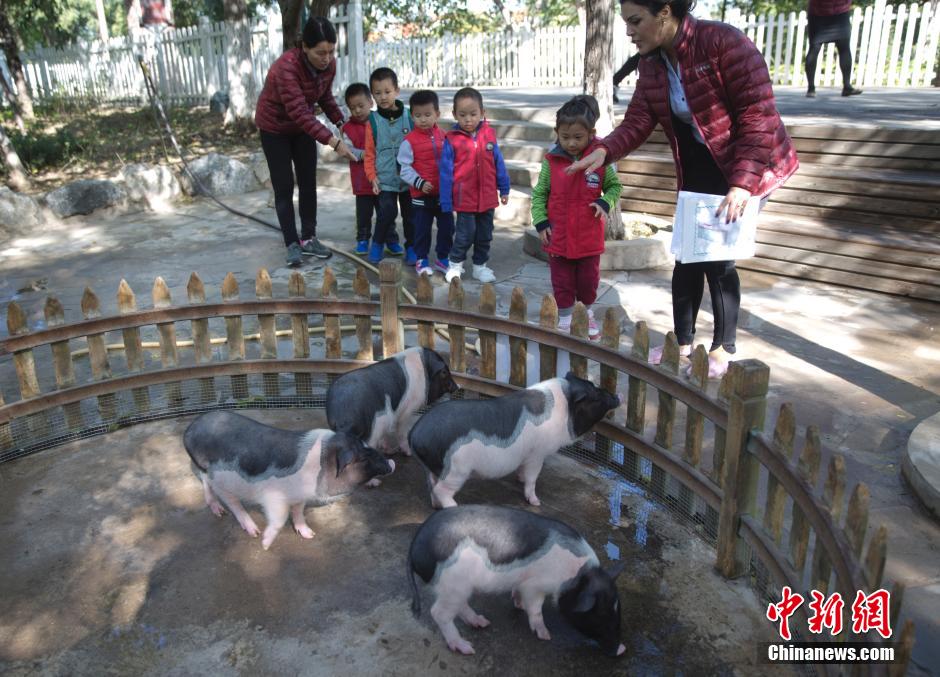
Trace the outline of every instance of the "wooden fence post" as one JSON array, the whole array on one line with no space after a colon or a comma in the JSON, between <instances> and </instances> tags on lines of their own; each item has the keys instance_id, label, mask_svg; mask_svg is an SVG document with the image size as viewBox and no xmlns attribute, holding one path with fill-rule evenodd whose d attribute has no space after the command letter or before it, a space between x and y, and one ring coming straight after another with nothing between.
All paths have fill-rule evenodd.
<instances>
[{"instance_id":1,"label":"wooden fence post","mask_svg":"<svg viewBox=\"0 0 940 677\"><path fill-rule=\"evenodd\" d=\"M171 322L157 324L160 335L161 357L161 365L164 369L178 366L178 353L176 343L175 323ZM155 280L152 290L152 300L154 309L166 309L172 305L170 292L163 278L158 276ZM183 399L180 382L167 383L164 390L168 408L175 408L182 405Z\"/></svg>"},{"instance_id":2,"label":"wooden fence post","mask_svg":"<svg viewBox=\"0 0 940 677\"><path fill-rule=\"evenodd\" d=\"M358 348L356 359L361 360L374 360L374 351L372 331L372 317L368 316L357 316L355 319ZM353 287L356 300L366 302L371 300L370 284L363 268L357 266Z\"/></svg>"},{"instance_id":3,"label":"wooden fence post","mask_svg":"<svg viewBox=\"0 0 940 677\"><path fill-rule=\"evenodd\" d=\"M463 325L449 324L448 331L450 338L450 370L454 372L466 372L465 328ZM460 278L454 278L450 284L448 292L448 308L455 310L463 310L465 297Z\"/></svg>"},{"instance_id":4,"label":"wooden fence post","mask_svg":"<svg viewBox=\"0 0 940 677\"><path fill-rule=\"evenodd\" d=\"M274 314L258 314L260 333L261 359L277 359L276 319ZM266 269L260 268L256 276L255 289L257 299L273 299L272 281ZM275 373L263 373L262 380L265 397L278 397L280 393L279 375Z\"/></svg>"},{"instance_id":5,"label":"wooden fence post","mask_svg":"<svg viewBox=\"0 0 940 677\"><path fill-rule=\"evenodd\" d=\"M245 359L245 348L242 316L225 317L228 355L229 361L239 361ZM223 303L237 301L239 296L239 287L235 277L230 271L224 278L221 291ZM247 375L241 374L231 376L232 394L234 400L244 400L248 398L248 382Z\"/></svg>"},{"instance_id":6,"label":"wooden fence post","mask_svg":"<svg viewBox=\"0 0 940 677\"><path fill-rule=\"evenodd\" d=\"M481 360L480 365L480 375L485 378L496 380L496 333L489 331L479 331ZM496 297L495 288L492 283L486 283L482 286L479 301L479 311L481 315L495 316L496 304Z\"/></svg>"},{"instance_id":7,"label":"wooden fence post","mask_svg":"<svg viewBox=\"0 0 940 677\"><path fill-rule=\"evenodd\" d=\"M97 381L111 379L111 371L103 333L86 336L89 353L89 357L93 378ZM86 287L81 302L82 313L85 320L100 317L100 301L90 288ZM116 394L110 393L98 397L98 404L99 414L103 422L111 422L116 416L117 409Z\"/></svg>"},{"instance_id":8,"label":"wooden fence post","mask_svg":"<svg viewBox=\"0 0 940 677\"><path fill-rule=\"evenodd\" d=\"M525 388L527 384L527 344L525 339L510 337L510 384L520 387ZM525 294L521 288L517 286L512 290L510 305L509 319L525 325L527 313Z\"/></svg>"},{"instance_id":9,"label":"wooden fence post","mask_svg":"<svg viewBox=\"0 0 940 677\"><path fill-rule=\"evenodd\" d=\"M309 326L308 316L304 313L292 313L291 318L293 355L295 359L306 359L310 358L309 334L308 330ZM296 397L312 397L312 381L311 374L306 372L294 372L295 393ZM306 287L303 275L298 271L292 271L288 283L288 293L291 298L304 298L306 294ZM326 281L326 275L324 275L324 284Z\"/></svg>"},{"instance_id":10,"label":"wooden fence post","mask_svg":"<svg viewBox=\"0 0 940 677\"><path fill-rule=\"evenodd\" d=\"M35 363L32 349L16 351L13 358L20 391L21 399L24 400L39 396L41 393L35 369ZM29 333L27 318L19 305L14 301L7 306L7 323L9 336L23 335ZM32 434L37 427L48 430L48 420L45 415L29 416L29 429Z\"/></svg>"},{"instance_id":11,"label":"wooden fence post","mask_svg":"<svg viewBox=\"0 0 940 677\"><path fill-rule=\"evenodd\" d=\"M587 311L583 303L576 301L572 314L572 318L570 328L570 335L584 340L588 340L588 320ZM578 378L588 379L587 366L587 360L583 355L571 354L569 358L571 370Z\"/></svg>"},{"instance_id":12,"label":"wooden fence post","mask_svg":"<svg viewBox=\"0 0 940 677\"><path fill-rule=\"evenodd\" d=\"M196 364L202 364L211 362L212 356L211 339L208 326L208 318L192 320L193 345ZM192 272L187 284L187 292L188 300L191 305L204 304L206 300L204 284L198 275ZM215 398L215 389L213 377L200 378L200 392L201 402L205 403L212 402Z\"/></svg>"},{"instance_id":13,"label":"wooden fence post","mask_svg":"<svg viewBox=\"0 0 940 677\"><path fill-rule=\"evenodd\" d=\"M840 523L845 486L845 465L844 456L835 453L830 460L827 476L822 498L825 506L829 508L834 524ZM812 571L813 588L825 594L829 588L829 580L831 576L831 565L822 547L817 543L814 552Z\"/></svg>"},{"instance_id":14,"label":"wooden fence post","mask_svg":"<svg viewBox=\"0 0 940 677\"><path fill-rule=\"evenodd\" d=\"M128 371L132 373L142 371L144 364L144 359L139 327L130 327L122 330L124 349ZM119 285L117 300L119 312L123 315L136 311L136 300L135 295L126 280L122 279ZM139 387L132 390L135 407L138 413L147 413L150 409L149 391L147 387Z\"/></svg>"},{"instance_id":15,"label":"wooden fence post","mask_svg":"<svg viewBox=\"0 0 940 677\"><path fill-rule=\"evenodd\" d=\"M69 340L55 342L51 345L57 389L67 388L75 384L75 377L72 359L69 348ZM55 297L48 297L44 310L47 326L51 327L65 324L63 307ZM64 411L68 428L73 431L81 430L84 426L80 403L64 404Z\"/></svg>"},{"instance_id":16,"label":"wooden fence post","mask_svg":"<svg viewBox=\"0 0 940 677\"><path fill-rule=\"evenodd\" d=\"M730 366L733 390L730 398L724 458L724 489L719 518L717 541L717 568L724 577L731 578L744 574L748 567L745 544L738 534L741 515L753 512L758 485L759 462L745 449L751 429L762 429L765 417L767 392L769 383L769 368L758 360L744 360L734 362Z\"/></svg>"},{"instance_id":17,"label":"wooden fence post","mask_svg":"<svg viewBox=\"0 0 940 677\"><path fill-rule=\"evenodd\" d=\"M792 513L789 548L793 566L802 580L808 548L810 529L809 523L801 509L794 504ZM821 451L818 431L813 425L806 429L805 441L797 465L797 471L801 478L811 486L815 488L819 468Z\"/></svg>"},{"instance_id":18,"label":"wooden fence post","mask_svg":"<svg viewBox=\"0 0 940 677\"><path fill-rule=\"evenodd\" d=\"M433 288L429 276L423 275L417 275L416 300L417 304L423 306L433 306ZM417 326L417 332L418 344L423 347L433 350L435 346L434 331L434 323L427 321L418 321Z\"/></svg>"},{"instance_id":19,"label":"wooden fence post","mask_svg":"<svg viewBox=\"0 0 940 677\"><path fill-rule=\"evenodd\" d=\"M401 273L400 261L386 260L379 264L380 274L380 295L383 355L384 359L402 351L402 337L400 331L398 312L398 302Z\"/></svg>"},{"instance_id":20,"label":"wooden fence post","mask_svg":"<svg viewBox=\"0 0 940 677\"><path fill-rule=\"evenodd\" d=\"M654 443L667 452L672 452L673 438L676 410L676 402L674 397L662 391L658 391L657 423ZM679 351L677 339L673 332L667 332L662 357L659 368L673 376L678 375L679 361ZM654 495L664 499L666 495L666 472L654 463L651 471L650 488Z\"/></svg>"},{"instance_id":21,"label":"wooden fence post","mask_svg":"<svg viewBox=\"0 0 940 677\"><path fill-rule=\"evenodd\" d=\"M540 381L548 380L557 376L557 347L539 344L540 366ZM557 303L552 294L545 294L543 298L540 310L540 326L545 329L556 330L558 322L558 312Z\"/></svg>"}]
</instances>

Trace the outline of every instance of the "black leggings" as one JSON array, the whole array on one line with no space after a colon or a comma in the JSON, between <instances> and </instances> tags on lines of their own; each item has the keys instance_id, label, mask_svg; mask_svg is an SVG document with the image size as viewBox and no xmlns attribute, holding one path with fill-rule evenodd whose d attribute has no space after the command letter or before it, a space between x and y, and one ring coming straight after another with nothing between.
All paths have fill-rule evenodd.
<instances>
[{"instance_id":1,"label":"black leggings","mask_svg":"<svg viewBox=\"0 0 940 677\"><path fill-rule=\"evenodd\" d=\"M677 261L672 275L672 291L674 330L680 345L691 345L694 339L696 319L703 296L705 279L708 283L714 320L714 333L710 351L722 346L729 353L735 353L736 330L741 297L740 292L740 282L734 261L715 261L696 263L682 263ZM729 185L707 147L695 140L691 127L673 115L672 121L678 147L683 180L682 190L725 196L729 189Z\"/></svg>"},{"instance_id":2,"label":"black leggings","mask_svg":"<svg viewBox=\"0 0 940 677\"><path fill-rule=\"evenodd\" d=\"M839 64L842 76L843 84L843 89L849 89L851 85L852 56L849 39L842 39L835 42L839 57ZM815 90L815 75L817 66L818 54L825 43L816 43L809 46L805 61L805 67L808 83L808 90Z\"/></svg>"},{"instance_id":3,"label":"black leggings","mask_svg":"<svg viewBox=\"0 0 940 677\"><path fill-rule=\"evenodd\" d=\"M301 239L305 240L315 237L317 220L317 197L316 186L317 142L306 133L292 135L271 133L261 130L260 134L262 147L267 161L275 198L275 209L286 247L298 242L293 201L295 171L299 194L299 210L301 222Z\"/></svg>"}]
</instances>

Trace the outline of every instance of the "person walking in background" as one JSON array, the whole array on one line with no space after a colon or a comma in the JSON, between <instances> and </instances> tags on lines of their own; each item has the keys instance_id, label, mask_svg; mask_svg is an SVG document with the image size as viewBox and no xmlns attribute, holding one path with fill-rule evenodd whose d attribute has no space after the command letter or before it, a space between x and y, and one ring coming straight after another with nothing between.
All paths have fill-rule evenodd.
<instances>
[{"instance_id":1,"label":"person walking in background","mask_svg":"<svg viewBox=\"0 0 940 677\"><path fill-rule=\"evenodd\" d=\"M411 217L411 199L407 184L401 178L396 158L402 142L413 126L409 112L398 98L400 92L397 75L391 68L381 67L371 73L369 84L378 109L370 113L369 121L371 132L366 134L365 145L365 171L373 187L374 194L378 196L378 208L374 233L368 257L370 263L379 263L385 254L396 256L406 255L405 264L414 266L416 262L413 246L413 223ZM405 249L400 245L395 223L399 209L401 210L405 243Z\"/></svg>"},{"instance_id":2,"label":"person walking in background","mask_svg":"<svg viewBox=\"0 0 940 677\"><path fill-rule=\"evenodd\" d=\"M613 93L613 99L615 103L619 103L618 90L620 83L634 71L637 69L641 55L637 52L627 60L616 72L613 77L614 92Z\"/></svg>"},{"instance_id":3,"label":"person walking in background","mask_svg":"<svg viewBox=\"0 0 940 677\"><path fill-rule=\"evenodd\" d=\"M542 162L537 185L533 188L531 204L532 222L539 233L544 251L548 253L551 282L559 314L558 330L569 332L575 303L579 301L587 307L590 339L596 339L601 334L591 306L595 301L600 278L600 257L605 248L605 225L610 210L618 208L622 187L613 165L607 165L601 172L566 174L564 169L598 146L595 124L600 116L598 102L592 96L578 95L567 102L557 111L555 131L557 142Z\"/></svg>"},{"instance_id":4,"label":"person walking in background","mask_svg":"<svg viewBox=\"0 0 940 677\"><path fill-rule=\"evenodd\" d=\"M343 126L343 140L357 159L349 161L351 187L355 197L356 219L357 228L355 254L362 256L367 256L372 233L372 218L377 209L378 199L373 190L373 186L366 174L363 160L366 135L371 133L369 126L369 118L373 102L368 84L360 83L352 83L345 91L344 98L351 117Z\"/></svg>"},{"instance_id":5,"label":"person walking in background","mask_svg":"<svg viewBox=\"0 0 940 677\"><path fill-rule=\"evenodd\" d=\"M809 48L805 60L805 67L808 84L806 96L812 98L816 96L815 77L819 52L824 44L834 42L838 53L843 85L842 93L844 97L862 94L862 90L853 87L851 82L852 58L850 42L851 34L851 0L809 0L807 12Z\"/></svg>"},{"instance_id":6,"label":"person walking in background","mask_svg":"<svg viewBox=\"0 0 940 677\"><path fill-rule=\"evenodd\" d=\"M494 226L494 211L498 204L508 204L510 181L495 133L486 120L482 94L474 88L465 87L454 94L453 113L457 123L447 134L440 165L440 194L441 211L456 211L455 236L445 281L462 277L464 261L472 245L473 278L485 283L494 281L495 275L487 265Z\"/></svg>"},{"instance_id":7,"label":"person walking in background","mask_svg":"<svg viewBox=\"0 0 940 677\"><path fill-rule=\"evenodd\" d=\"M689 14L695 0L624 0L620 8L630 38L643 58L640 63L638 83L621 124L592 151L567 168L566 172L590 172L621 159L643 144L658 124L662 126L672 148L676 169L678 189L723 196L716 215L730 222L739 218L751 196L766 197L798 169L796 152L777 111L766 62L752 42L740 30L720 22L698 20ZM697 263L676 262L672 278L673 325L683 357L691 354L697 316L707 279L712 300L714 333L709 354L709 375L716 378L726 373L729 359L736 352L736 331L740 299L740 284L734 260ZM650 352L650 363L659 363L664 349L660 345Z\"/></svg>"},{"instance_id":8,"label":"person walking in background","mask_svg":"<svg viewBox=\"0 0 940 677\"><path fill-rule=\"evenodd\" d=\"M444 134L437 124L440 117L439 99L436 93L430 90L418 90L409 98L409 107L414 123L414 129L405 137L398 154L401 177L408 184L412 200L412 211L414 226L414 249L417 260L415 266L417 274L431 276L435 268L445 274L449 268L449 254L452 246L453 228L453 215L451 211L443 211L440 206L440 176L439 167L444 145ZM428 257L431 245L432 225L437 220L436 257L433 269Z\"/></svg>"},{"instance_id":9,"label":"person walking in background","mask_svg":"<svg viewBox=\"0 0 940 677\"><path fill-rule=\"evenodd\" d=\"M300 265L303 254L326 259L333 253L316 239L317 213L317 193L316 180L317 142L328 145L346 159L356 160L346 144L315 117L312 108L317 103L336 126L343 125L343 115L332 94L332 85L336 70L335 55L336 33L332 24L325 17L313 17L305 24L301 46L287 51L276 60L269 70L256 108L255 123L259 129L261 142L270 173L275 199L275 209L287 251L287 265ZM293 198L295 174L299 189L300 237L296 230Z\"/></svg>"}]
</instances>

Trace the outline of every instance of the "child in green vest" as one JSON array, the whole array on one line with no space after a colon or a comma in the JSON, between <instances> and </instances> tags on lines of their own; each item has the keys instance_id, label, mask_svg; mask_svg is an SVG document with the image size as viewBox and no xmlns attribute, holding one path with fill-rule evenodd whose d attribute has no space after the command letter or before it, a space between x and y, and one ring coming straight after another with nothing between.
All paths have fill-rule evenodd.
<instances>
[{"instance_id":1,"label":"child in green vest","mask_svg":"<svg viewBox=\"0 0 940 677\"><path fill-rule=\"evenodd\" d=\"M398 98L400 92L396 73L390 68L383 67L375 70L370 76L370 88L377 107L370 115L371 134L366 133L364 161L366 174L378 199L376 223L368 258L371 263L380 263L384 252L395 257L406 253L406 265L414 266L416 261L413 245L414 228L411 218L411 199L407 184L400 178L397 154L404 138L412 129L413 125L409 112ZM401 209L405 242L405 250L401 246L395 226L399 205Z\"/></svg>"}]
</instances>

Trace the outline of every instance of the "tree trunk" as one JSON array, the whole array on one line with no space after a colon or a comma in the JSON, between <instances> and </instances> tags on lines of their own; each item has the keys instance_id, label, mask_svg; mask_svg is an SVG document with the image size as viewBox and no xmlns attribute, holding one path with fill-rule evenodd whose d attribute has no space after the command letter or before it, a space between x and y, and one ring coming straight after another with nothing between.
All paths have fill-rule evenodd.
<instances>
[{"instance_id":1,"label":"tree trunk","mask_svg":"<svg viewBox=\"0 0 940 677\"><path fill-rule=\"evenodd\" d=\"M16 151L2 127L0 125L0 151L2 154L4 163L9 171L9 182L14 189L21 191L28 189L30 185L29 180L22 163Z\"/></svg>"},{"instance_id":2,"label":"tree trunk","mask_svg":"<svg viewBox=\"0 0 940 677\"><path fill-rule=\"evenodd\" d=\"M600 111L600 117L597 124L598 135L603 137L613 129L613 92L612 75L614 9L609 0L586 0L586 29L583 92L597 98ZM624 230L620 216L620 210L615 208L611 212L607 221L606 232L607 239L622 239Z\"/></svg>"},{"instance_id":3,"label":"tree trunk","mask_svg":"<svg viewBox=\"0 0 940 677\"><path fill-rule=\"evenodd\" d=\"M300 18L303 5L303 0L278 0L281 11L282 21L283 51L286 51L296 46L297 42L300 38L301 34Z\"/></svg>"},{"instance_id":4,"label":"tree trunk","mask_svg":"<svg viewBox=\"0 0 940 677\"><path fill-rule=\"evenodd\" d=\"M12 88L4 75L0 71L0 87L2 87L4 95L10 106L14 116L14 121L20 133L25 134L26 130L25 124L19 106Z\"/></svg>"},{"instance_id":5,"label":"tree trunk","mask_svg":"<svg viewBox=\"0 0 940 677\"><path fill-rule=\"evenodd\" d=\"M236 124L251 119L255 99L251 49L251 28L247 16L247 5L245 0L225 0L223 7L226 24L231 28L226 50L226 61L228 77L228 85L229 105L224 118L224 125Z\"/></svg>"},{"instance_id":6,"label":"tree trunk","mask_svg":"<svg viewBox=\"0 0 940 677\"><path fill-rule=\"evenodd\" d=\"M35 118L32 101L27 84L20 55L20 42L19 37L11 23L4 7L0 4L0 43L10 71L14 81L16 101L22 116L27 120L31 120Z\"/></svg>"},{"instance_id":7,"label":"tree trunk","mask_svg":"<svg viewBox=\"0 0 940 677\"><path fill-rule=\"evenodd\" d=\"M104 0L95 0L99 34L100 40L107 45L109 34L107 22L104 5Z\"/></svg>"}]
</instances>

